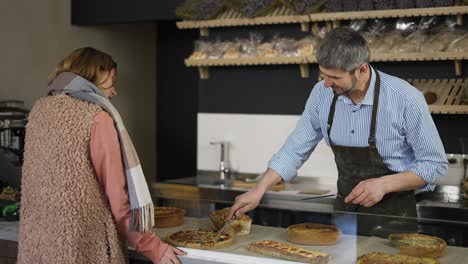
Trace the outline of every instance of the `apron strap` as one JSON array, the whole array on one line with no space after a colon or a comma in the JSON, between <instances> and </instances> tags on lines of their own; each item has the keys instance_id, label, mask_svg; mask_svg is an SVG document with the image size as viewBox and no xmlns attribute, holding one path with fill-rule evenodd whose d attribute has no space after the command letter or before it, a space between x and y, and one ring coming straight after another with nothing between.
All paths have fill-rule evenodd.
<instances>
[{"instance_id":1,"label":"apron strap","mask_svg":"<svg viewBox=\"0 0 468 264\"><path fill-rule=\"evenodd\" d=\"M376 79L374 87L374 96L371 123L369 136L368 141L369 146L372 148L376 148L376 140L375 136L376 132L376 126L377 112L379 100L380 90L380 76L377 70L375 70L376 74Z\"/></svg>"},{"instance_id":2,"label":"apron strap","mask_svg":"<svg viewBox=\"0 0 468 264\"><path fill-rule=\"evenodd\" d=\"M330 134L334 118L335 111L335 107L338 96L339 95L334 95L330 109L330 111L327 123L327 133L329 138L330 144L334 143L332 142Z\"/></svg>"},{"instance_id":3,"label":"apron strap","mask_svg":"<svg viewBox=\"0 0 468 264\"><path fill-rule=\"evenodd\" d=\"M375 136L376 132L376 123L378 106L380 91L380 76L377 70L375 70L376 78L374 88L374 99L372 113L371 121L370 130L368 141L369 147L376 148L376 140ZM336 103L339 95L334 95L330 108L327 124L327 132L329 139L330 144L334 144L331 138L331 130L334 118ZM371 73L372 75L372 70Z\"/></svg>"}]
</instances>

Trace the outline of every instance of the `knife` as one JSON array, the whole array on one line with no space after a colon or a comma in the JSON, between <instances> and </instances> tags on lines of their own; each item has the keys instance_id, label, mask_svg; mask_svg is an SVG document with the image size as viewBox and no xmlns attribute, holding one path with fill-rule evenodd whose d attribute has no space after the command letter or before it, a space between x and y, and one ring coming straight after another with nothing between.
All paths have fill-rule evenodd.
<instances>
[{"instance_id":1,"label":"knife","mask_svg":"<svg viewBox=\"0 0 468 264\"><path fill-rule=\"evenodd\" d=\"M338 194L328 194L330 195L325 195L319 196L309 197L301 199L302 201L307 200L317 199L329 197L338 197L345 198L342 195Z\"/></svg>"},{"instance_id":2,"label":"knife","mask_svg":"<svg viewBox=\"0 0 468 264\"><path fill-rule=\"evenodd\" d=\"M247 205L249 203L246 203L244 204L235 211L234 212L231 218L227 220L223 226L217 233L218 234L220 234L224 232L232 223L235 218L236 220L236 217L235 216L237 211Z\"/></svg>"}]
</instances>

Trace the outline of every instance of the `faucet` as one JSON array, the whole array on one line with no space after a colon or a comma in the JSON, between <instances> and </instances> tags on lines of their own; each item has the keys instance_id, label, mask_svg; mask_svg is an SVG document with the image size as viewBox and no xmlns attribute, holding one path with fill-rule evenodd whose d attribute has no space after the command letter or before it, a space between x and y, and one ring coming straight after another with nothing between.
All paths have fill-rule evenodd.
<instances>
[{"instance_id":1,"label":"faucet","mask_svg":"<svg viewBox=\"0 0 468 264\"><path fill-rule=\"evenodd\" d=\"M228 150L229 142L227 141L218 141L214 142L210 142L211 145L219 145L221 146L220 159L220 163L219 168L220 176L219 180L223 181L228 177L225 177L229 175L230 169L228 168L227 156L226 154Z\"/></svg>"}]
</instances>

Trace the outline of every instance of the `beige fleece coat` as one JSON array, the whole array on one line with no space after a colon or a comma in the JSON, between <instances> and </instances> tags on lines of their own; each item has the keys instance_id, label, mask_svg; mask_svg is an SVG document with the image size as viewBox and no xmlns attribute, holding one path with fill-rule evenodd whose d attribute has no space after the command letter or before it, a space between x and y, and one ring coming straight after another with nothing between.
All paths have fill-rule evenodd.
<instances>
[{"instance_id":1,"label":"beige fleece coat","mask_svg":"<svg viewBox=\"0 0 468 264\"><path fill-rule=\"evenodd\" d=\"M118 264L127 262L127 250L125 240L119 236L106 196L96 177L90 156L90 138L93 119L102 109L98 106L63 95L42 97L31 110L27 126L22 181L22 198L21 202L18 264L43 263L107 263Z\"/></svg>"}]
</instances>

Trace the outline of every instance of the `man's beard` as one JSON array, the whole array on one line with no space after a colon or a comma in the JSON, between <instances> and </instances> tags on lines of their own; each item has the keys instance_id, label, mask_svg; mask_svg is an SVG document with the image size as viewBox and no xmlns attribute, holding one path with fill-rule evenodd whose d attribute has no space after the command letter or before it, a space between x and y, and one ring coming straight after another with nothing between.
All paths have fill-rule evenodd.
<instances>
[{"instance_id":1,"label":"man's beard","mask_svg":"<svg viewBox=\"0 0 468 264\"><path fill-rule=\"evenodd\" d=\"M337 93L334 89L333 91L334 95L340 96L341 95L346 95L348 94L357 87L357 79L353 74L352 81L352 85L350 89L349 87L349 89L342 92L343 93Z\"/></svg>"}]
</instances>

